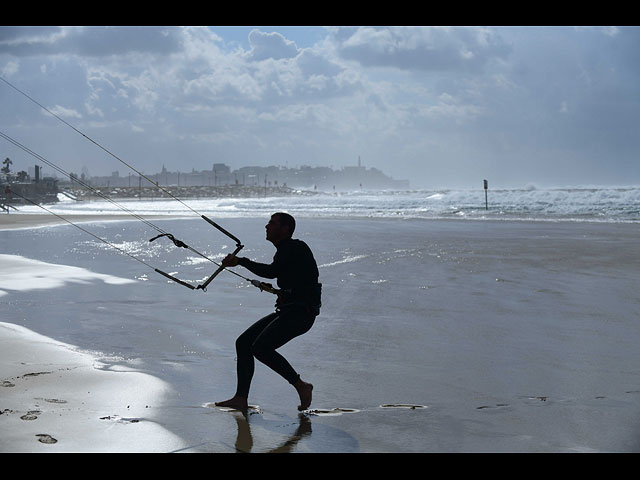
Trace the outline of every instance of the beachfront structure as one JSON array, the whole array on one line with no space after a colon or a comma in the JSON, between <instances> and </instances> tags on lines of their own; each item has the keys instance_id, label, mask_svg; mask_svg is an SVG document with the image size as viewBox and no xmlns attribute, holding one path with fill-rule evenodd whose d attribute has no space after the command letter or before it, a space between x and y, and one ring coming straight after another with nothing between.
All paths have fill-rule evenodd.
<instances>
[{"instance_id":1,"label":"beachfront structure","mask_svg":"<svg viewBox=\"0 0 640 480\"><path fill-rule=\"evenodd\" d=\"M405 180L395 180L376 168L368 168L360 165L345 167L339 170L335 170L329 167L320 167L302 166L298 168L291 168L276 166L246 166L234 170L222 163L214 163L211 170L184 172L170 172L163 166L161 172L145 175L157 185L183 187L205 186L216 187L228 185L238 185L258 187L287 187L299 189L328 191L335 190L370 190L403 189L409 188L409 182ZM117 187L130 187L143 186L149 182L133 174L121 177L118 172L113 172L111 176L91 177L89 182L94 186Z\"/></svg>"}]
</instances>

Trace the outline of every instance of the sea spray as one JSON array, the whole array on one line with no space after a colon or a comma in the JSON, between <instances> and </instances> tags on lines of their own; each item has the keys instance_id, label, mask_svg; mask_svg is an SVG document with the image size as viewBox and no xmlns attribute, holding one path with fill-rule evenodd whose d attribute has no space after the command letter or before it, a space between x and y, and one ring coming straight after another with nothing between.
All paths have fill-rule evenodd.
<instances>
[{"instance_id":1,"label":"sea spray","mask_svg":"<svg viewBox=\"0 0 640 480\"><path fill-rule=\"evenodd\" d=\"M391 191L363 191L260 198L210 198L190 199L188 204L199 212L218 218L268 217L272 212L282 210L290 212L298 217L342 218L347 217L384 218L410 218L496 220L575 221L619 222L630 223L640 222L640 186L616 187L581 187L539 188L528 184L525 188L489 190L487 210L483 189L458 189ZM193 215L182 205L173 199L120 199L118 203L140 215ZM126 213L120 208L107 201L77 202L68 200L47 207L58 215L87 214L113 215ZM37 206L21 206L18 213L43 213Z\"/></svg>"}]
</instances>

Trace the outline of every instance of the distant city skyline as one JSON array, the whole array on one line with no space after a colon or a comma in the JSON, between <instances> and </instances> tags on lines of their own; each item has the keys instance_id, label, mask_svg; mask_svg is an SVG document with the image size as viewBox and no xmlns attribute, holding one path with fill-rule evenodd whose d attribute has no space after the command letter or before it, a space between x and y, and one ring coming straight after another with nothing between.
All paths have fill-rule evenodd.
<instances>
[{"instance_id":1,"label":"distant city skyline","mask_svg":"<svg viewBox=\"0 0 640 480\"><path fill-rule=\"evenodd\" d=\"M349 165L336 169L332 167L305 165L291 168L279 165L260 166L246 165L234 169L223 163L214 163L210 169L185 171L179 170L168 170L164 164L159 171L141 172L143 181L148 183L144 176L156 183L164 185L189 186L202 185L212 186L230 184L263 185L265 180L269 186L283 185L298 188L314 188L388 189L392 188L405 189L411 188L409 179L399 179L379 169L363 165L359 156L356 165ZM116 169L108 175L92 175L86 165L81 168L79 172L69 172L65 175L54 167L46 164L30 156L35 163L27 166L19 165L15 168L11 159L11 173L15 179L18 173L26 173L32 182L37 176L41 178L50 177L64 182L69 181L74 182L76 178L96 185L127 186L137 186L139 174L125 165L121 165L125 171L121 175L121 169ZM39 171L36 175L36 165Z\"/></svg>"},{"instance_id":2,"label":"distant city skyline","mask_svg":"<svg viewBox=\"0 0 640 480\"><path fill-rule=\"evenodd\" d=\"M360 161L357 166L347 166L336 170L330 167L306 166L291 168L279 166L243 166L233 170L227 164L214 164L211 169L186 171L170 171L163 166L159 172L149 172L143 175L153 182L162 185L185 186L221 186L226 185L285 186L297 188L329 190L334 189L406 189L410 188L410 182L405 179L397 179L378 169L362 166ZM137 186L140 178L135 172L129 172L121 175L119 169L106 176L93 176L87 171L79 175L72 172L75 176L95 185L112 186ZM148 184L148 180L143 178L144 183Z\"/></svg>"},{"instance_id":3,"label":"distant city skyline","mask_svg":"<svg viewBox=\"0 0 640 480\"><path fill-rule=\"evenodd\" d=\"M141 171L206 169L213 163L225 163L235 169L243 165L322 166L338 169L356 163L359 155L363 164L411 181L412 187L472 188L487 177L501 187L640 184L640 82L640 27L151 27L20 27L0 26L0 76ZM94 175L107 175L121 168L114 159L0 81L0 130L68 171L80 171L84 165ZM25 153L0 140L0 156L27 165L33 163Z\"/></svg>"}]
</instances>

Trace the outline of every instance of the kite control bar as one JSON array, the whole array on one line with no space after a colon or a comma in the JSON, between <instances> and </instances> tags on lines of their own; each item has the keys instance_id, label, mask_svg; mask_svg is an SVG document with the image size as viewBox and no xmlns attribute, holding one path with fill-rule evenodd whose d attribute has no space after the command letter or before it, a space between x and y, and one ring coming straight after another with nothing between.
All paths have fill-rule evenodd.
<instances>
[{"instance_id":1,"label":"kite control bar","mask_svg":"<svg viewBox=\"0 0 640 480\"><path fill-rule=\"evenodd\" d=\"M172 241L175 246L189 249L218 265L218 269L203 283L197 286L194 286L186 282L181 280L176 277L156 268L154 270L158 273L175 282L192 290L201 290L206 291L206 288L219 273L227 268L222 265L212 261L183 242L177 239L172 234L164 233L150 239L150 242L162 237L166 237ZM228 271L249 282L254 286L264 291L277 295L281 294L281 290L274 288L272 284L250 279L228 269ZM210 219L202 214L203 219L223 233L233 239L236 243L236 247L231 255L236 256L239 251L244 248L239 239Z\"/></svg>"},{"instance_id":2,"label":"kite control bar","mask_svg":"<svg viewBox=\"0 0 640 480\"><path fill-rule=\"evenodd\" d=\"M232 254L234 256L244 247L241 243L239 239L210 219L204 215L200 215L203 219L236 242L236 248ZM225 267L220 264L218 268L203 284L197 286L196 289L201 289L206 291L206 288L209 284Z\"/></svg>"},{"instance_id":3,"label":"kite control bar","mask_svg":"<svg viewBox=\"0 0 640 480\"><path fill-rule=\"evenodd\" d=\"M215 262L209 259L218 266L217 270L202 284L194 286L176 277L156 268L153 269L158 273L181 285L193 290L201 290L206 291L207 287L220 272L226 268L222 265ZM207 217L202 215L203 219L236 242L236 247L231 255L236 256L239 251L244 248L239 239L229 232ZM277 295L281 292L268 283L262 282L258 280L251 280L235 272L231 271L230 272L242 278L261 290ZM166 237L172 241L175 246L189 249L208 259L202 254L198 252L183 242L177 239L172 234L164 233L150 239L150 243L160 237Z\"/></svg>"}]
</instances>

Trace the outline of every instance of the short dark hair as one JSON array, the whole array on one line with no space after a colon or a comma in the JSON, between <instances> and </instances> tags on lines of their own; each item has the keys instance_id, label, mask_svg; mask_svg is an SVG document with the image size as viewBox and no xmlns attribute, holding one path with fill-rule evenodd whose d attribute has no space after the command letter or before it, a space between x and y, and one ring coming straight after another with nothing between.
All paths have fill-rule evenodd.
<instances>
[{"instance_id":1,"label":"short dark hair","mask_svg":"<svg viewBox=\"0 0 640 480\"><path fill-rule=\"evenodd\" d=\"M289 231L292 236L295 230L296 224L294 217L287 213L281 212L277 212L272 215L277 218L281 225L289 227Z\"/></svg>"}]
</instances>

